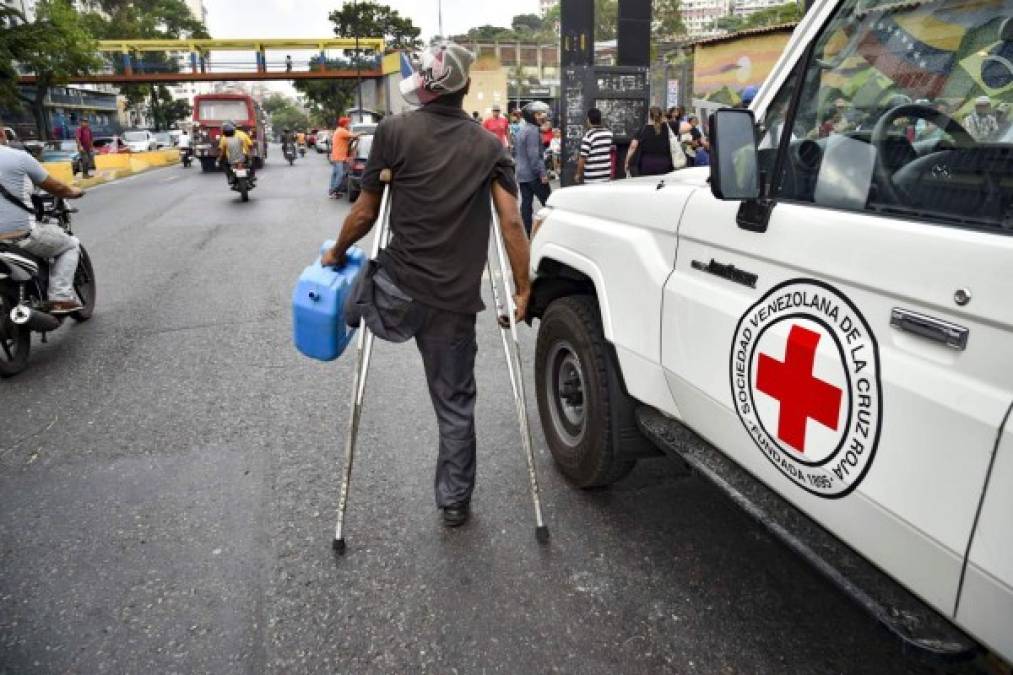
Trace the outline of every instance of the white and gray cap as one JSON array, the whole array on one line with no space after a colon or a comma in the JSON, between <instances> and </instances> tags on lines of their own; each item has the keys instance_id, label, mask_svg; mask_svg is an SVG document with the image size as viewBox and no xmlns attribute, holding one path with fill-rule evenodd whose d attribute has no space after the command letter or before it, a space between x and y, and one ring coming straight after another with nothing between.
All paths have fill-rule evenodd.
<instances>
[{"instance_id":1,"label":"white and gray cap","mask_svg":"<svg viewBox=\"0 0 1013 675\"><path fill-rule=\"evenodd\" d=\"M405 100L414 105L424 105L433 101L442 96L455 93L464 89L468 85L470 68L475 59L474 54L458 44L451 42L439 42L428 47L421 55L419 62L414 64L414 71L411 76L403 80L400 85L400 91Z\"/></svg>"}]
</instances>

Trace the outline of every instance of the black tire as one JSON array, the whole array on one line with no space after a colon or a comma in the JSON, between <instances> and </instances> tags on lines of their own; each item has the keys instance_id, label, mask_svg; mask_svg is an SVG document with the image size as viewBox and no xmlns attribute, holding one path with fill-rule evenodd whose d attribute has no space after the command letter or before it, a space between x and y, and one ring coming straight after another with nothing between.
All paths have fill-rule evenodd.
<instances>
[{"instance_id":1,"label":"black tire","mask_svg":"<svg viewBox=\"0 0 1013 675\"><path fill-rule=\"evenodd\" d=\"M92 317L96 303L97 293L97 285L91 260L85 248L81 245L80 252L80 257L74 280L74 288L84 308L70 315L76 322L86 322Z\"/></svg>"},{"instance_id":2,"label":"black tire","mask_svg":"<svg viewBox=\"0 0 1013 675\"><path fill-rule=\"evenodd\" d=\"M295 158L293 157L289 157L288 161L290 165L290 166L294 165Z\"/></svg>"},{"instance_id":3,"label":"black tire","mask_svg":"<svg viewBox=\"0 0 1013 675\"><path fill-rule=\"evenodd\" d=\"M241 195L241 202L249 202L249 187L247 179L243 178L239 178L237 181L238 188Z\"/></svg>"},{"instance_id":4,"label":"black tire","mask_svg":"<svg viewBox=\"0 0 1013 675\"><path fill-rule=\"evenodd\" d=\"M0 298L0 350L0 378L7 378L17 375L27 367L31 345L31 332L24 326L19 326L10 321L9 314L12 308L11 303Z\"/></svg>"},{"instance_id":5,"label":"black tire","mask_svg":"<svg viewBox=\"0 0 1013 675\"><path fill-rule=\"evenodd\" d=\"M577 487L588 488L609 485L626 476L634 467L637 461L617 458L612 443L612 426L609 383L609 369L613 368L606 349L597 302L592 296L568 296L552 302L544 314L538 330L535 361L536 392L540 417L549 448L560 471Z\"/></svg>"}]
</instances>

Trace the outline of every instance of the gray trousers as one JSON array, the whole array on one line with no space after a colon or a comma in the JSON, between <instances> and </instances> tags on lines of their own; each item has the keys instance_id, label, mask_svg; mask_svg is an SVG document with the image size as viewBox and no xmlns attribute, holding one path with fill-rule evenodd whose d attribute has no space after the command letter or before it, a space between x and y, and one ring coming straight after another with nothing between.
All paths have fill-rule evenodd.
<instances>
[{"instance_id":1,"label":"gray trousers","mask_svg":"<svg viewBox=\"0 0 1013 675\"><path fill-rule=\"evenodd\" d=\"M474 370L477 347L475 314L462 314L426 307L426 316L415 336L416 344L423 360L429 390L439 429L439 448L434 485L436 505L441 508L468 503L473 493L476 471L476 439L474 414L477 392Z\"/></svg>"}]
</instances>

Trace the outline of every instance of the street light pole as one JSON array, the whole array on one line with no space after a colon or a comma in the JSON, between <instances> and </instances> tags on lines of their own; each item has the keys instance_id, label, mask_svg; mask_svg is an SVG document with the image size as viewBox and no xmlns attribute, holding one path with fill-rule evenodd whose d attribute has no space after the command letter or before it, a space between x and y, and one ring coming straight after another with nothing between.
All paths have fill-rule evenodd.
<instances>
[{"instance_id":1,"label":"street light pole","mask_svg":"<svg viewBox=\"0 0 1013 675\"><path fill-rule=\"evenodd\" d=\"M360 122L364 122L363 113L362 89L361 66L361 55L359 51L359 41L361 22L361 17L357 9L358 4L357 0L354 1L355 18L355 47L356 61L357 83L358 105L360 118Z\"/></svg>"},{"instance_id":2,"label":"street light pole","mask_svg":"<svg viewBox=\"0 0 1013 675\"><path fill-rule=\"evenodd\" d=\"M438 0L438 23L439 35L441 39L445 39L443 31L442 1L443 0Z\"/></svg>"}]
</instances>

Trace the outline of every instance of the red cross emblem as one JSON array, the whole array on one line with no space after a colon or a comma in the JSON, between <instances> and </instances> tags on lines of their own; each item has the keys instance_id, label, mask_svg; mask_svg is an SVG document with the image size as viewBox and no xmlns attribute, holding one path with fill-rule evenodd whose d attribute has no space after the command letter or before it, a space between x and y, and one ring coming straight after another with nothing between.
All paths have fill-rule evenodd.
<instances>
[{"instance_id":1,"label":"red cross emblem","mask_svg":"<svg viewBox=\"0 0 1013 675\"><path fill-rule=\"evenodd\" d=\"M780 401L780 412L777 437L801 453L805 452L806 427L808 419L813 419L834 431L838 430L842 390L812 376L817 346L821 338L820 334L794 324L789 333L784 363L764 354L759 355L756 389Z\"/></svg>"}]
</instances>

